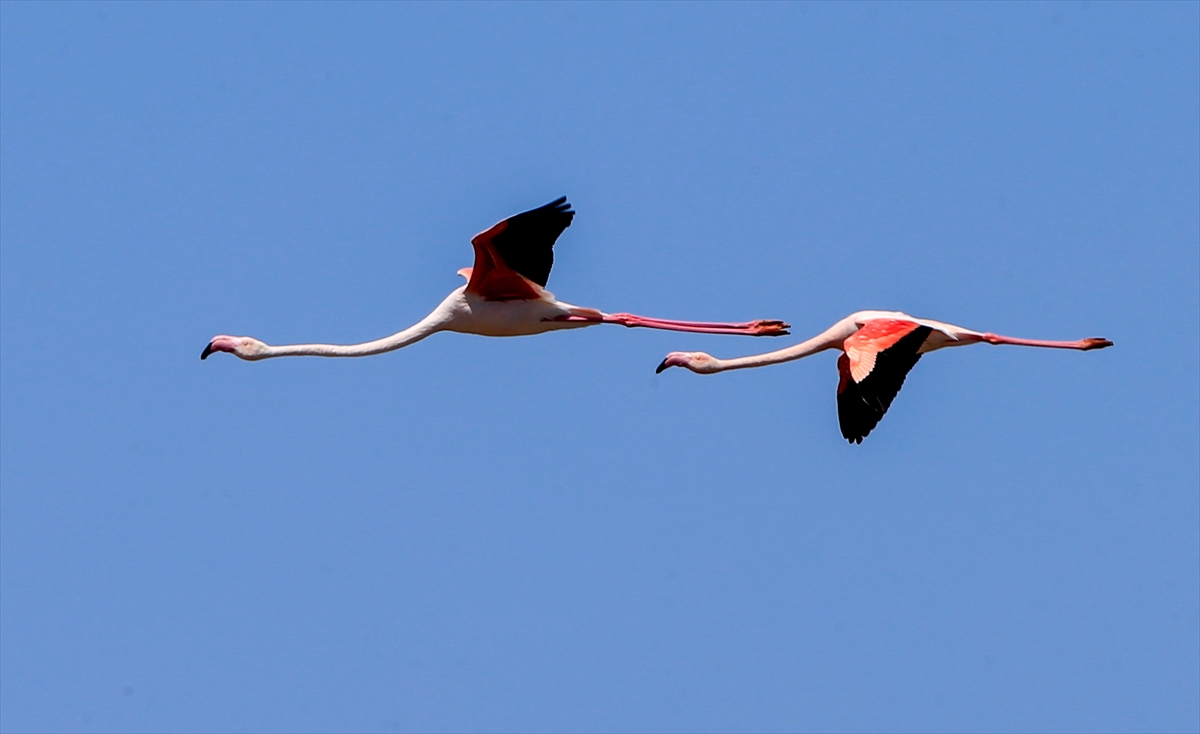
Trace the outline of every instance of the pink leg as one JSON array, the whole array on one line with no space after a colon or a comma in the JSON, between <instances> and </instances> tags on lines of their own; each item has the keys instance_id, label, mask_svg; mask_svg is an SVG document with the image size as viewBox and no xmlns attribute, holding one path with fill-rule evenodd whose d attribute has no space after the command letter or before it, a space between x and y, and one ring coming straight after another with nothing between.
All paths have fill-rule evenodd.
<instances>
[{"instance_id":1,"label":"pink leg","mask_svg":"<svg viewBox=\"0 0 1200 734\"><path fill-rule=\"evenodd\" d=\"M778 320L759 320L741 323L713 322L695 322L649 318L626 313L604 315L602 322L623 325L627 327L639 327L700 333L726 334L762 336L778 336L788 334L789 324Z\"/></svg>"},{"instance_id":2,"label":"pink leg","mask_svg":"<svg viewBox=\"0 0 1200 734\"><path fill-rule=\"evenodd\" d=\"M981 340L991 344L1000 344L1083 350L1099 349L1113 346L1113 341L1101 338L1089 338L1076 341L1052 341L1025 339L1002 336L990 333L984 333Z\"/></svg>"}]
</instances>

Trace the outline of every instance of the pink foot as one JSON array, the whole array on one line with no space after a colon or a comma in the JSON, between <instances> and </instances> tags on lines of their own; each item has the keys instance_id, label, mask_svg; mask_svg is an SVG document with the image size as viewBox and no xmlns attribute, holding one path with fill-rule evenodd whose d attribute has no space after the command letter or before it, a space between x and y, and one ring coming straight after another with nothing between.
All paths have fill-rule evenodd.
<instances>
[{"instance_id":1,"label":"pink foot","mask_svg":"<svg viewBox=\"0 0 1200 734\"><path fill-rule=\"evenodd\" d=\"M789 334L790 325L780 320L757 320L750 324L750 332L756 336L779 336Z\"/></svg>"}]
</instances>

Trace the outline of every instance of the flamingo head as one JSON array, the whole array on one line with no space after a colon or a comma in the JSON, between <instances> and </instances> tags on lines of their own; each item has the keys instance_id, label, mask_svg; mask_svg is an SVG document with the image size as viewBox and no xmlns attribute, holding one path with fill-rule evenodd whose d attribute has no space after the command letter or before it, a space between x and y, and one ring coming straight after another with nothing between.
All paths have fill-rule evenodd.
<instances>
[{"instance_id":1,"label":"flamingo head","mask_svg":"<svg viewBox=\"0 0 1200 734\"><path fill-rule=\"evenodd\" d=\"M671 352L659 365L656 370L656 374L674 366L684 367L699 374L707 374L719 371L719 361L707 353L701 352Z\"/></svg>"},{"instance_id":2,"label":"flamingo head","mask_svg":"<svg viewBox=\"0 0 1200 734\"><path fill-rule=\"evenodd\" d=\"M251 361L264 358L267 350L267 344L251 337L241 337L218 335L212 339L201 354L201 360L205 359L211 354L217 352L228 352L242 359Z\"/></svg>"}]
</instances>

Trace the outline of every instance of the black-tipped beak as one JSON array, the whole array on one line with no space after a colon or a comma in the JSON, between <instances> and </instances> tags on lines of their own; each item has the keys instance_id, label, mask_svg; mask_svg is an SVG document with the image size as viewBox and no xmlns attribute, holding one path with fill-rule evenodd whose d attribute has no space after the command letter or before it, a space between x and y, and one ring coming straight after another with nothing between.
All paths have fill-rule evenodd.
<instances>
[{"instance_id":1,"label":"black-tipped beak","mask_svg":"<svg viewBox=\"0 0 1200 734\"><path fill-rule=\"evenodd\" d=\"M202 353L200 357L201 360L205 360L208 356L214 352L212 342L210 342L205 348Z\"/></svg>"},{"instance_id":2,"label":"black-tipped beak","mask_svg":"<svg viewBox=\"0 0 1200 734\"><path fill-rule=\"evenodd\" d=\"M658 366L655 371L657 375L659 374L668 368L667 359L664 359Z\"/></svg>"}]
</instances>

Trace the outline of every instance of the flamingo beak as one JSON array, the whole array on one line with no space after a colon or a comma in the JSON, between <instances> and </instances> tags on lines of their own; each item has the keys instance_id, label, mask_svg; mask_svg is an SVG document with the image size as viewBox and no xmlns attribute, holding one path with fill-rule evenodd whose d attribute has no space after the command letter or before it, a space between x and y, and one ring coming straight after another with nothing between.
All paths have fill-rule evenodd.
<instances>
[{"instance_id":1,"label":"flamingo beak","mask_svg":"<svg viewBox=\"0 0 1200 734\"><path fill-rule=\"evenodd\" d=\"M668 354L656 369L656 374L659 374L670 367L685 367L692 369L690 362L692 355L691 353L672 352Z\"/></svg>"},{"instance_id":2,"label":"flamingo beak","mask_svg":"<svg viewBox=\"0 0 1200 734\"><path fill-rule=\"evenodd\" d=\"M200 356L203 361L210 355L216 352L223 352L236 353L239 341L238 337L222 336L213 337Z\"/></svg>"}]
</instances>

